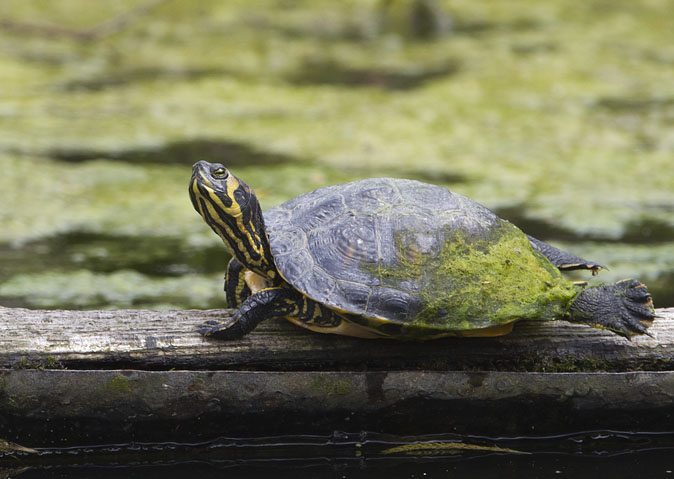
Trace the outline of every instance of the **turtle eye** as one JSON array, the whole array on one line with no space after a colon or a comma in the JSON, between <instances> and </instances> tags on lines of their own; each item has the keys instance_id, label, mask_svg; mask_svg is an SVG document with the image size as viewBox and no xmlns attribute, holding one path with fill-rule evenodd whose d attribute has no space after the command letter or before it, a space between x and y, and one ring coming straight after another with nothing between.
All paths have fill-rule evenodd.
<instances>
[{"instance_id":1,"label":"turtle eye","mask_svg":"<svg viewBox=\"0 0 674 479\"><path fill-rule=\"evenodd\" d=\"M227 177L228 176L228 172L226 168L222 167L217 167L219 168L215 168L212 172L213 176L216 178L222 179Z\"/></svg>"}]
</instances>

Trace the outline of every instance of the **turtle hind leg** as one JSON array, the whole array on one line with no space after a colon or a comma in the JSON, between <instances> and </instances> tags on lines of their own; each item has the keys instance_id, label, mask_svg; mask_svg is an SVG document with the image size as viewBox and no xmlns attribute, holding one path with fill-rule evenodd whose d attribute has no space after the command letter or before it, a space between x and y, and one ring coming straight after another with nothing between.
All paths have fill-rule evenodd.
<instances>
[{"instance_id":1,"label":"turtle hind leg","mask_svg":"<svg viewBox=\"0 0 674 479\"><path fill-rule=\"evenodd\" d=\"M612 331L627 338L642 334L648 334L648 330L655 318L655 311L651 297L645 285L634 279L627 279L608 285L592 286L582 291L572 304L567 313L569 321L587 324L591 326Z\"/></svg>"},{"instance_id":2,"label":"turtle hind leg","mask_svg":"<svg viewBox=\"0 0 674 479\"><path fill-rule=\"evenodd\" d=\"M554 265L559 269L563 271L569 270L586 269L591 270L593 275L596 275L600 269L606 269L606 267L598 263L591 262L567 252L558 249L527 234L527 236L533 248L541 253Z\"/></svg>"}]
</instances>

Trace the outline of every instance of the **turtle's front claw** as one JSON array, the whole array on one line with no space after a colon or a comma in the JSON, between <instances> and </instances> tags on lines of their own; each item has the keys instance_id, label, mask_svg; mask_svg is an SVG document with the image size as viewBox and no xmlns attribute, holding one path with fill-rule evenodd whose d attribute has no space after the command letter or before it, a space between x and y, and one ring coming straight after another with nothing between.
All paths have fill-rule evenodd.
<instances>
[{"instance_id":1,"label":"turtle's front claw","mask_svg":"<svg viewBox=\"0 0 674 479\"><path fill-rule=\"evenodd\" d=\"M233 318L230 318L226 320L210 320L206 321L197 327L197 332L206 337L211 337L219 339L237 339L241 337L245 334L242 329L239 321Z\"/></svg>"}]
</instances>

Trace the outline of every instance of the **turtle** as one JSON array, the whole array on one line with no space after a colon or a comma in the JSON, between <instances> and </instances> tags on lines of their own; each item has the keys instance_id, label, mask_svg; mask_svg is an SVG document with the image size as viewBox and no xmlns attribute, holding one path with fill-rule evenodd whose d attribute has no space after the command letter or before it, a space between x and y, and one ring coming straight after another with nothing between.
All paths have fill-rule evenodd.
<instances>
[{"instance_id":1,"label":"turtle","mask_svg":"<svg viewBox=\"0 0 674 479\"><path fill-rule=\"evenodd\" d=\"M605 266L558 249L531 236L478 203L446 188L409 179L373 178L325 187L301 195L263 213L253 190L221 164L198 161L193 167L189 190L192 205L232 253L225 275L225 290L228 307L238 309L231 318L208 321L196 328L201 335L221 339L238 339L249 333L264 319L285 318L299 326L318 332L369 338L421 340L453 336L496 336L509 333L517 320L564 320L609 330L627 338L647 332L656 315L648 288L638 280L628 279L612 284L591 285L566 279L561 271L584 268L595 274Z\"/></svg>"}]
</instances>

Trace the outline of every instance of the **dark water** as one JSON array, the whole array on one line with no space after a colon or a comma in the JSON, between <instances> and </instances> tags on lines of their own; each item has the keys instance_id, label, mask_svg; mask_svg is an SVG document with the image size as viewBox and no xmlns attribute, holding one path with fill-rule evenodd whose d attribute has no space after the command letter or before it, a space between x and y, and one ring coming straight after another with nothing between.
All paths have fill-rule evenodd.
<instances>
[{"instance_id":1,"label":"dark water","mask_svg":"<svg viewBox=\"0 0 674 479\"><path fill-rule=\"evenodd\" d=\"M436 477L525 478L557 477L592 478L674 477L674 433L627 433L611 431L594 431L554 437L495 438L449 435L414 437L400 437L371 433L334 433L328 436L294 436L251 439L220 439L200 444L140 444L41 450L37 453L0 457L0 477L43 478L118 478L240 477L351 478L432 478Z\"/></svg>"},{"instance_id":2,"label":"dark water","mask_svg":"<svg viewBox=\"0 0 674 479\"><path fill-rule=\"evenodd\" d=\"M552 477L572 477L577 479L607 477L614 479L641 477L650 478L673 477L672 452L651 451L608 458L585 458L551 455L541 455L529 458L501 456L494 456L454 460L450 459L388 463L364 462L348 464L327 460L312 463L300 461L290 462L269 461L254 463L245 463L189 462L174 464L156 464L105 466L76 466L30 469L20 474L21 479L38 478L159 478L163 479L193 477L208 478L269 478L274 477L351 479L356 478L486 478L518 478L522 479Z\"/></svg>"}]
</instances>

